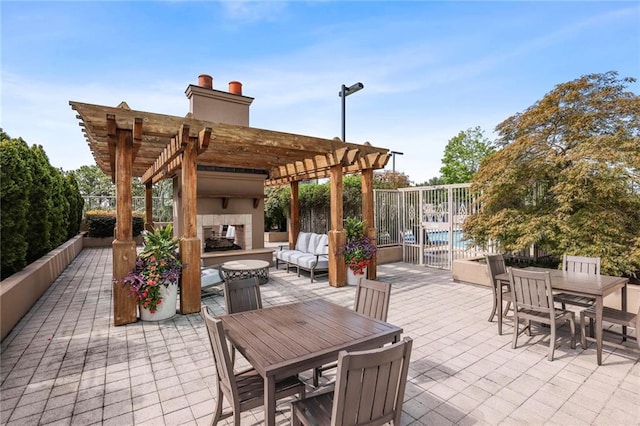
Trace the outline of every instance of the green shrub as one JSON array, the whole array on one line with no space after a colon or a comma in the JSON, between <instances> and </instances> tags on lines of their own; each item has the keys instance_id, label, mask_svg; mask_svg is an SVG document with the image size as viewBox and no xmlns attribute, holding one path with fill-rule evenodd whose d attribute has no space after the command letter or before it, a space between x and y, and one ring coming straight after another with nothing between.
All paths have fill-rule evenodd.
<instances>
[{"instance_id":1,"label":"green shrub","mask_svg":"<svg viewBox=\"0 0 640 426\"><path fill-rule=\"evenodd\" d=\"M29 214L27 217L29 231L26 236L28 245L27 259L27 263L32 262L47 253L53 248L51 238L53 205L52 196L53 191L49 160L42 146L31 146L30 164L33 179L29 196Z\"/></svg>"},{"instance_id":2,"label":"green shrub","mask_svg":"<svg viewBox=\"0 0 640 426\"><path fill-rule=\"evenodd\" d=\"M87 212L85 215L88 232L88 237L103 238L114 237L114 232L116 224L116 211L106 211L96 210ZM140 235L144 228L144 216L134 213L132 220L132 232L134 237Z\"/></svg>"},{"instance_id":3,"label":"green shrub","mask_svg":"<svg viewBox=\"0 0 640 426\"><path fill-rule=\"evenodd\" d=\"M30 153L26 142L20 138L11 140L0 128L0 204L1 208L0 221L0 248L1 254L0 278L4 278L20 270L26 266L26 257L28 248L27 239L29 208L29 191L31 187L32 175L29 163Z\"/></svg>"}]
</instances>

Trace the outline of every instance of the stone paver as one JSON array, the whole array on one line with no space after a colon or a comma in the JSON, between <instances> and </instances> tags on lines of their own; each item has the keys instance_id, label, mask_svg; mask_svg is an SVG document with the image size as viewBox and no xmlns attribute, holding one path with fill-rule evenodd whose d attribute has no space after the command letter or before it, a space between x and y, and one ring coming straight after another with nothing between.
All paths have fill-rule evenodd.
<instances>
[{"instance_id":1,"label":"stone paver","mask_svg":"<svg viewBox=\"0 0 640 426\"><path fill-rule=\"evenodd\" d=\"M179 315L161 322L140 322L118 327L112 325L111 249L85 249L1 344L0 371L0 424L15 425L61 424L80 425L107 424L119 425L209 425L215 405L215 373L204 324L199 314ZM640 425L640 364L634 352L605 349L603 366L596 366L594 347L570 349L566 330L560 330L560 344L553 362L546 361L549 339L546 329L534 329L534 335L519 337L518 348L511 349L511 320L505 320L505 334L497 336L497 325L486 321L492 301L489 288L452 281L450 272L399 263L379 266L377 279L393 283L388 321L404 328L405 334L415 339L404 406L403 425L564 424L588 425L613 424ZM324 277L311 284L308 277L271 268L269 282L261 287L264 307L320 297L351 308L355 287L332 288ZM212 294L202 299L215 314L224 314L224 298ZM242 414L242 425L262 425L262 408ZM289 408L286 403L278 406L277 424L288 424ZM247 366L240 355L237 367ZM310 383L309 372L301 376ZM332 379L330 371L322 380Z\"/></svg>"}]
</instances>

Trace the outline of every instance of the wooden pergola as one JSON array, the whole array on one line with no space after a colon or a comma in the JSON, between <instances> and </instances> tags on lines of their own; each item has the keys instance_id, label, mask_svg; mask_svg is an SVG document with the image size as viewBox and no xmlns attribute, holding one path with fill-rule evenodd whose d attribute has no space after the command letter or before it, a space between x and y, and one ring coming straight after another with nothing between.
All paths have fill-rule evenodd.
<instances>
[{"instance_id":1,"label":"wooden pergola","mask_svg":"<svg viewBox=\"0 0 640 426\"><path fill-rule=\"evenodd\" d=\"M116 185L117 226L113 243L113 278L122 279L135 265L136 249L132 234L132 177L140 177L145 185L145 192L147 227L152 227L152 184L180 173L182 181L182 199L180 251L183 268L181 280L180 312L184 314L200 311L200 267L201 245L196 231L197 165L262 170L268 175L264 185L290 184L291 188L291 224L289 232L289 244L294 246L300 230L298 188L299 181L320 178L331 178L331 228L329 232L329 283L333 286L345 285L345 267L341 249L346 241L343 224L342 184L343 174L362 173L362 209L363 219L369 227L367 233L375 241L377 232L373 227L373 170L384 168L390 157L389 150L365 144L344 143L337 138L333 140L168 115L132 110L123 102L117 108L70 101L71 108L76 111L92 153L99 168L113 179ZM118 325L135 322L137 318L135 301L121 285L114 283L114 323ZM375 278L376 268L375 263L369 269L369 278Z\"/></svg>"}]
</instances>

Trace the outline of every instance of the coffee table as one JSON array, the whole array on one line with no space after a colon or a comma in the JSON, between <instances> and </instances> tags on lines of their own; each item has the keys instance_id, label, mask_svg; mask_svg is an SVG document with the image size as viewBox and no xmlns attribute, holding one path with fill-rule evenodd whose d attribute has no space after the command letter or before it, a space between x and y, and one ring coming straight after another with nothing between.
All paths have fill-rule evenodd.
<instances>
[{"instance_id":1,"label":"coffee table","mask_svg":"<svg viewBox=\"0 0 640 426\"><path fill-rule=\"evenodd\" d=\"M247 260L237 260L225 262L220 266L226 280L231 279L244 279L254 277L258 277L261 285L267 283L269 278L269 271L270 263L266 261L249 259Z\"/></svg>"}]
</instances>

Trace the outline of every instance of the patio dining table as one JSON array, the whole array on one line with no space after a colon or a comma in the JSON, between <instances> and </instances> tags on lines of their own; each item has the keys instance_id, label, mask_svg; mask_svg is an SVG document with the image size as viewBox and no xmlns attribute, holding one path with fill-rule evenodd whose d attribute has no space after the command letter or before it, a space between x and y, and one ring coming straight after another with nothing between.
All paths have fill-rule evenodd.
<instances>
[{"instance_id":1,"label":"patio dining table","mask_svg":"<svg viewBox=\"0 0 640 426\"><path fill-rule=\"evenodd\" d=\"M266 425L271 426L275 424L275 384L277 379L300 373L336 360L340 351L345 350L349 351L375 348L400 339L402 328L360 314L350 309L319 299L303 302L281 305L223 316L219 317L223 324L227 337L264 379L264 405Z\"/></svg>"},{"instance_id":2,"label":"patio dining table","mask_svg":"<svg viewBox=\"0 0 640 426\"><path fill-rule=\"evenodd\" d=\"M599 275L569 272L556 269L551 269L535 267L528 267L527 270L549 272L553 290L581 296L591 297L595 298L596 319L595 330L597 358L597 364L602 365L603 327L603 315L604 297L621 289L621 304L622 310L626 312L627 308L627 288L628 278L603 275ZM496 279L509 282L509 275L505 273L496 276ZM626 326L623 329L623 336L626 332Z\"/></svg>"}]
</instances>

